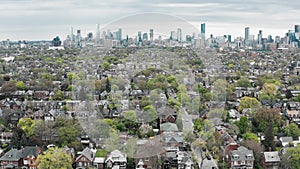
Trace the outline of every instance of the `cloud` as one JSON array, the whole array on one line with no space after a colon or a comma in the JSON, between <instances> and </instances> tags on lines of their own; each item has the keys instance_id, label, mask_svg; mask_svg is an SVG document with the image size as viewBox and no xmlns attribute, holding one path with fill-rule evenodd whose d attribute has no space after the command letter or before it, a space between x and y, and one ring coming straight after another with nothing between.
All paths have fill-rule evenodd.
<instances>
[{"instance_id":1,"label":"cloud","mask_svg":"<svg viewBox=\"0 0 300 169\"><path fill-rule=\"evenodd\" d=\"M298 10L300 3L296 1L288 0L283 1L281 0L253 0L249 1L231 0L162 0L143 1L141 0L112 0L108 1L90 0L63 0L1 0L0 3L1 16L0 39L9 38L12 34L14 39L23 38L50 38L48 34L52 31L57 33L61 32L61 36L65 36L65 32L72 26L85 29L85 26L93 27L97 23L104 25L125 16L146 12L155 12L168 14L180 17L192 22L205 22L209 25L227 25L225 30L221 26L214 29L222 34L232 30L241 29L241 31L234 31L243 33L243 26L250 26L256 28L270 29L275 30L269 32L274 32L280 29L280 33L293 27L299 20L300 11ZM34 30L40 27L46 27L41 29L46 35L42 36L42 31L38 36ZM18 31L21 27L24 31Z\"/></svg>"}]
</instances>

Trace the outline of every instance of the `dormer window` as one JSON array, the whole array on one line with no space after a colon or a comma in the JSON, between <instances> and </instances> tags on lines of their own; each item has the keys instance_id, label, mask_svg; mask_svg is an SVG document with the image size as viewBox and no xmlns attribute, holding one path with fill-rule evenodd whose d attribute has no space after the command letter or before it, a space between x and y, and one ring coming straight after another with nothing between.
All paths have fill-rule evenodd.
<instances>
[{"instance_id":1,"label":"dormer window","mask_svg":"<svg viewBox=\"0 0 300 169\"><path fill-rule=\"evenodd\" d=\"M233 155L233 159L239 159L239 155L235 154Z\"/></svg>"},{"instance_id":2,"label":"dormer window","mask_svg":"<svg viewBox=\"0 0 300 169\"><path fill-rule=\"evenodd\" d=\"M252 154L249 154L245 156L247 157L245 158L252 159Z\"/></svg>"}]
</instances>

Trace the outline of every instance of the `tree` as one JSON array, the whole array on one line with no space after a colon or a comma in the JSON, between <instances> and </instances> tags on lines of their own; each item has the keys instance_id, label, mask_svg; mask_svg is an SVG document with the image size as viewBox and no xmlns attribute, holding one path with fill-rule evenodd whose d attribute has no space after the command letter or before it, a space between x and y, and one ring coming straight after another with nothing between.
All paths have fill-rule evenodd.
<instances>
[{"instance_id":1,"label":"tree","mask_svg":"<svg viewBox=\"0 0 300 169\"><path fill-rule=\"evenodd\" d=\"M201 118L197 118L194 123L194 130L197 132L199 132L203 130L203 124L204 126L203 121Z\"/></svg>"},{"instance_id":2,"label":"tree","mask_svg":"<svg viewBox=\"0 0 300 169\"><path fill-rule=\"evenodd\" d=\"M103 62L102 64L102 68L105 70L109 70L110 68L110 63L108 62Z\"/></svg>"},{"instance_id":3,"label":"tree","mask_svg":"<svg viewBox=\"0 0 300 169\"><path fill-rule=\"evenodd\" d=\"M248 108L255 109L260 107L261 105L259 101L255 98L250 97L246 96L242 98L241 99L240 104L238 110L241 112L243 109Z\"/></svg>"},{"instance_id":4,"label":"tree","mask_svg":"<svg viewBox=\"0 0 300 169\"><path fill-rule=\"evenodd\" d=\"M60 145L68 145L75 140L79 136L80 132L80 130L78 128L79 124L77 124L75 120L65 119L58 119L56 123L57 127L58 125L59 141Z\"/></svg>"},{"instance_id":5,"label":"tree","mask_svg":"<svg viewBox=\"0 0 300 169\"><path fill-rule=\"evenodd\" d=\"M240 79L236 82L235 86L239 87L243 87L248 88L246 87L251 87L251 82L248 80L250 79L242 78Z\"/></svg>"},{"instance_id":6,"label":"tree","mask_svg":"<svg viewBox=\"0 0 300 169\"><path fill-rule=\"evenodd\" d=\"M259 141L259 140L256 134L248 132L244 133L246 134L243 134L243 139L246 140L253 140L257 142Z\"/></svg>"},{"instance_id":7,"label":"tree","mask_svg":"<svg viewBox=\"0 0 300 169\"><path fill-rule=\"evenodd\" d=\"M1 92L4 93L8 93L15 92L17 89L16 84L13 82L9 81L2 84Z\"/></svg>"},{"instance_id":8,"label":"tree","mask_svg":"<svg viewBox=\"0 0 300 169\"><path fill-rule=\"evenodd\" d=\"M27 87L23 81L19 81L17 82L16 83L16 88L19 90L27 90Z\"/></svg>"},{"instance_id":9,"label":"tree","mask_svg":"<svg viewBox=\"0 0 300 169\"><path fill-rule=\"evenodd\" d=\"M108 152L112 152L114 150L119 149L120 146L119 137L116 131L117 130L111 129L110 130L108 139L107 137L104 142L105 148Z\"/></svg>"},{"instance_id":10,"label":"tree","mask_svg":"<svg viewBox=\"0 0 300 169\"><path fill-rule=\"evenodd\" d=\"M139 139L135 138L129 138L126 142L125 147L125 151L127 155L129 158L133 158L135 153L136 153L137 145L137 140Z\"/></svg>"},{"instance_id":11,"label":"tree","mask_svg":"<svg viewBox=\"0 0 300 169\"><path fill-rule=\"evenodd\" d=\"M124 118L128 120L133 122L137 122L137 115L135 111L131 110L127 111L126 111L124 115Z\"/></svg>"},{"instance_id":12,"label":"tree","mask_svg":"<svg viewBox=\"0 0 300 169\"><path fill-rule=\"evenodd\" d=\"M274 136L274 132L273 123L269 122L266 127L266 129L264 133L265 135L265 141L264 139L263 143L266 149L276 150L275 149Z\"/></svg>"},{"instance_id":13,"label":"tree","mask_svg":"<svg viewBox=\"0 0 300 169\"><path fill-rule=\"evenodd\" d=\"M27 144L27 140L25 132L19 127L14 127L13 130L13 134L10 145L10 148L21 148L22 146L26 146Z\"/></svg>"},{"instance_id":14,"label":"tree","mask_svg":"<svg viewBox=\"0 0 300 169\"><path fill-rule=\"evenodd\" d=\"M282 167L286 169L300 169L300 147L299 144L296 148L294 147L289 148L285 151L287 152L283 155L281 162L282 162Z\"/></svg>"},{"instance_id":15,"label":"tree","mask_svg":"<svg viewBox=\"0 0 300 169\"><path fill-rule=\"evenodd\" d=\"M34 133L36 125L35 126L35 121L30 118L21 118L18 123L17 126L19 127L25 132L27 137L32 136Z\"/></svg>"},{"instance_id":16,"label":"tree","mask_svg":"<svg viewBox=\"0 0 300 169\"><path fill-rule=\"evenodd\" d=\"M144 122L149 122L147 123L155 121L158 117L157 113L155 109L152 105L147 105L149 106L144 107L144 117L143 115L144 119Z\"/></svg>"},{"instance_id":17,"label":"tree","mask_svg":"<svg viewBox=\"0 0 300 169\"><path fill-rule=\"evenodd\" d=\"M263 132L266 130L266 127L269 122L271 122L274 126L275 128L279 128L283 126L284 122L283 124L282 116L280 114L280 109L276 109L260 108L254 114L252 119L253 129L254 131Z\"/></svg>"},{"instance_id":18,"label":"tree","mask_svg":"<svg viewBox=\"0 0 300 169\"><path fill-rule=\"evenodd\" d=\"M235 123L238 127L240 131L240 134L245 134L248 130L249 132L251 125L250 127L250 123L247 117L246 116L242 116L240 119L240 120Z\"/></svg>"},{"instance_id":19,"label":"tree","mask_svg":"<svg viewBox=\"0 0 300 169\"><path fill-rule=\"evenodd\" d=\"M61 90L57 90L54 95L53 98L55 100L63 100L63 96L64 96L62 91Z\"/></svg>"},{"instance_id":20,"label":"tree","mask_svg":"<svg viewBox=\"0 0 300 169\"><path fill-rule=\"evenodd\" d=\"M293 123L289 125L285 128L285 132L287 136L290 136L294 138L298 138L300 135L300 130L296 124L294 123Z\"/></svg>"},{"instance_id":21,"label":"tree","mask_svg":"<svg viewBox=\"0 0 300 169\"><path fill-rule=\"evenodd\" d=\"M105 89L107 93L110 93L111 91L111 84L109 78L107 78L106 81L106 85Z\"/></svg>"},{"instance_id":22,"label":"tree","mask_svg":"<svg viewBox=\"0 0 300 169\"><path fill-rule=\"evenodd\" d=\"M38 156L37 161L37 166L38 168L49 169L72 169L72 161L71 156L66 153L63 149L53 148L51 148L42 154Z\"/></svg>"},{"instance_id":23,"label":"tree","mask_svg":"<svg viewBox=\"0 0 300 169\"><path fill-rule=\"evenodd\" d=\"M215 101L225 101L232 92L232 90L231 86L227 81L222 79L220 79L216 80L213 84L212 91L211 89L212 95L212 99Z\"/></svg>"},{"instance_id":24,"label":"tree","mask_svg":"<svg viewBox=\"0 0 300 169\"><path fill-rule=\"evenodd\" d=\"M264 153L264 148L261 144L256 141L251 139L252 140L244 140L242 143L242 145L246 147L251 150L253 150L254 158L255 159L261 159L262 153L263 151ZM254 168L262 168L261 165L261 160L255 160L254 163Z\"/></svg>"}]
</instances>

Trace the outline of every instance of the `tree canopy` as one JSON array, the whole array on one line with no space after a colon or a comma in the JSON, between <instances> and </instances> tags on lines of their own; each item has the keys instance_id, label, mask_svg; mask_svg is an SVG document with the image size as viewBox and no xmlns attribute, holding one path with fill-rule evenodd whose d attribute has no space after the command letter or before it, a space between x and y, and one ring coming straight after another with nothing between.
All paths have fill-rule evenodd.
<instances>
[{"instance_id":1,"label":"tree canopy","mask_svg":"<svg viewBox=\"0 0 300 169\"><path fill-rule=\"evenodd\" d=\"M51 148L42 154L38 156L37 160L37 164L38 168L49 169L72 169L72 161L71 156L66 153L63 149L55 148Z\"/></svg>"}]
</instances>

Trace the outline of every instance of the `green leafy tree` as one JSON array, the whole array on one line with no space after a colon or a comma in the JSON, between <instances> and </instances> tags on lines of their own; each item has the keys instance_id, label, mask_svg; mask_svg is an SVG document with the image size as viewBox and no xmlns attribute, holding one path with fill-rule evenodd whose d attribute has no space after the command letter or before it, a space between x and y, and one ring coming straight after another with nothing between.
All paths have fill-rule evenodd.
<instances>
[{"instance_id":1,"label":"green leafy tree","mask_svg":"<svg viewBox=\"0 0 300 169\"><path fill-rule=\"evenodd\" d=\"M125 119L133 122L137 122L137 115L135 111L131 110L125 112L124 117Z\"/></svg>"},{"instance_id":2,"label":"green leafy tree","mask_svg":"<svg viewBox=\"0 0 300 169\"><path fill-rule=\"evenodd\" d=\"M203 124L204 126L203 121L201 118L197 118L194 123L194 130L197 132L199 132L203 130Z\"/></svg>"},{"instance_id":3,"label":"green leafy tree","mask_svg":"<svg viewBox=\"0 0 300 169\"><path fill-rule=\"evenodd\" d=\"M235 86L239 87L243 87L248 88L246 87L251 87L251 83L250 83L249 79L243 78L241 79L240 79L236 82Z\"/></svg>"},{"instance_id":4,"label":"green leafy tree","mask_svg":"<svg viewBox=\"0 0 300 169\"><path fill-rule=\"evenodd\" d=\"M212 91L211 89L212 95L212 99L215 101L223 101L228 100L230 95L231 95L233 91L232 87L227 81L222 79L220 79L216 80L213 84Z\"/></svg>"},{"instance_id":5,"label":"green leafy tree","mask_svg":"<svg viewBox=\"0 0 300 169\"><path fill-rule=\"evenodd\" d=\"M250 122L246 116L242 116L239 121L235 122L235 123L238 127L240 131L241 136L243 134L244 134L251 129Z\"/></svg>"},{"instance_id":6,"label":"green leafy tree","mask_svg":"<svg viewBox=\"0 0 300 169\"><path fill-rule=\"evenodd\" d=\"M259 101L255 98L250 97L246 96L242 98L241 97L240 105L238 109L241 112L243 109L248 108L255 109L260 107L261 105Z\"/></svg>"},{"instance_id":7,"label":"green leafy tree","mask_svg":"<svg viewBox=\"0 0 300 169\"><path fill-rule=\"evenodd\" d=\"M72 169L72 161L71 156L66 153L63 149L54 148L51 148L42 154L38 156L37 161L37 167L43 169Z\"/></svg>"},{"instance_id":8,"label":"green leafy tree","mask_svg":"<svg viewBox=\"0 0 300 169\"><path fill-rule=\"evenodd\" d=\"M35 130L36 124L34 120L30 118L21 118L20 120L19 118L18 127L19 127L25 132L27 137L32 136L34 134Z\"/></svg>"},{"instance_id":9,"label":"green leafy tree","mask_svg":"<svg viewBox=\"0 0 300 169\"><path fill-rule=\"evenodd\" d=\"M155 109L152 105L147 105L149 106L144 107L144 111L143 113L145 114L144 119L145 122L151 122L155 121L158 117L157 113Z\"/></svg>"},{"instance_id":10,"label":"green leafy tree","mask_svg":"<svg viewBox=\"0 0 300 169\"><path fill-rule=\"evenodd\" d=\"M253 114L252 122L253 126L253 131L262 132L264 132L266 129L267 124L270 122L274 125L275 128L280 128L282 127L284 123L280 114L280 110L278 109L260 108Z\"/></svg>"},{"instance_id":11,"label":"green leafy tree","mask_svg":"<svg viewBox=\"0 0 300 169\"><path fill-rule=\"evenodd\" d=\"M243 139L246 140L253 140L257 142L259 141L259 140L256 134L248 132L244 133L246 134L243 134Z\"/></svg>"},{"instance_id":12,"label":"green leafy tree","mask_svg":"<svg viewBox=\"0 0 300 169\"><path fill-rule=\"evenodd\" d=\"M19 81L17 82L16 83L16 88L19 90L27 90L27 87L23 81Z\"/></svg>"},{"instance_id":13,"label":"green leafy tree","mask_svg":"<svg viewBox=\"0 0 300 169\"><path fill-rule=\"evenodd\" d=\"M288 148L286 152L283 156L281 161L282 163L282 167L286 169L300 169L300 147L299 144L296 148L292 147L293 148Z\"/></svg>"},{"instance_id":14,"label":"green leafy tree","mask_svg":"<svg viewBox=\"0 0 300 169\"><path fill-rule=\"evenodd\" d=\"M289 125L285 128L285 132L287 136L290 136L294 138L298 138L300 135L300 130L296 124L294 123L293 123Z\"/></svg>"},{"instance_id":15,"label":"green leafy tree","mask_svg":"<svg viewBox=\"0 0 300 169\"><path fill-rule=\"evenodd\" d=\"M114 150L119 149L120 146L119 137L116 130L112 129L110 129L109 136L110 137L106 138L104 142L105 148L108 152L110 152Z\"/></svg>"},{"instance_id":16,"label":"green leafy tree","mask_svg":"<svg viewBox=\"0 0 300 169\"><path fill-rule=\"evenodd\" d=\"M53 98L55 100L63 100L63 98L64 96L62 91L61 90L57 90L54 95Z\"/></svg>"}]
</instances>

